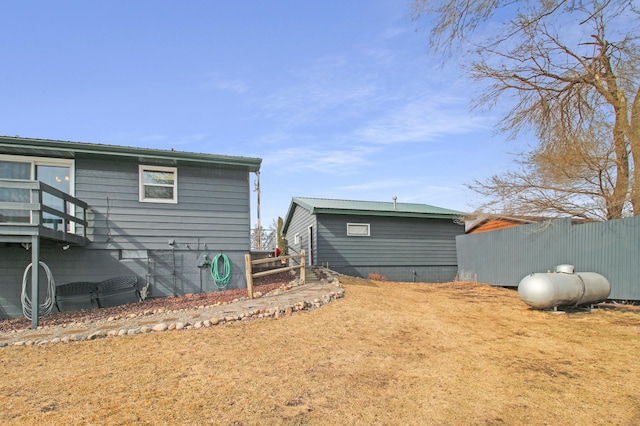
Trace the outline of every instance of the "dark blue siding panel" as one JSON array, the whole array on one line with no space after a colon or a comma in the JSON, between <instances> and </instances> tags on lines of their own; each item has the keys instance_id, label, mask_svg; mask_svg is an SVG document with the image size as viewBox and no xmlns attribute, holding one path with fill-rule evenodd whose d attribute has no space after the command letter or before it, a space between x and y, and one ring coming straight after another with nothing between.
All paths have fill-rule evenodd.
<instances>
[{"instance_id":1,"label":"dark blue siding panel","mask_svg":"<svg viewBox=\"0 0 640 426\"><path fill-rule=\"evenodd\" d=\"M308 227L313 225L314 235L314 264L323 265L342 273L365 277L372 272L380 273L390 280L403 281L441 282L454 280L457 269L457 259L455 245L455 237L464 233L464 227L447 219L428 219L349 215L319 214L313 215L302 207L296 205L287 234L289 245L293 244L293 235L298 232L303 240L299 248L307 248ZM347 236L347 223L368 223L370 227L370 236Z\"/></svg>"},{"instance_id":2,"label":"dark blue siding panel","mask_svg":"<svg viewBox=\"0 0 640 426\"><path fill-rule=\"evenodd\" d=\"M463 233L463 226L446 219L428 219L381 217L374 216L366 217L358 217L342 215L321 215L318 219L318 261L341 267L346 266L375 266L379 267L456 266L457 262L455 247L455 237ZM370 237L347 236L347 223L368 223L370 227Z\"/></svg>"},{"instance_id":3,"label":"dark blue siding panel","mask_svg":"<svg viewBox=\"0 0 640 426\"><path fill-rule=\"evenodd\" d=\"M178 167L178 204L142 203L138 201L138 164L125 162L117 163L95 160L77 160L76 165L76 196L88 203L89 237L92 242L86 249L147 249L158 250L169 249L168 240L174 240L180 244L178 248L182 249L205 243L210 250L249 252L250 214L250 195L248 173L240 171L187 167Z\"/></svg>"},{"instance_id":4,"label":"dark blue siding panel","mask_svg":"<svg viewBox=\"0 0 640 426\"><path fill-rule=\"evenodd\" d=\"M317 246L316 217L303 207L296 205L292 217L289 227L285 236L291 253L288 254L295 254L300 253L301 250L305 250L308 264L316 264L315 259L311 259L310 256L316 252ZM311 229L313 246L312 253L309 253L309 229ZM297 243L295 241L295 236L298 235L299 239Z\"/></svg>"}]
</instances>

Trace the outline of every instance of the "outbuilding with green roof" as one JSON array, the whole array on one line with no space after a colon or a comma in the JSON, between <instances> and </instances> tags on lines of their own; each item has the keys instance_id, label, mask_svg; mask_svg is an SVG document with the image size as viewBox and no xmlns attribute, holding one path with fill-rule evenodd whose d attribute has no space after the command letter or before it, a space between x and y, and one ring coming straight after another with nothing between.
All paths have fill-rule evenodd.
<instances>
[{"instance_id":1,"label":"outbuilding with green roof","mask_svg":"<svg viewBox=\"0 0 640 426\"><path fill-rule=\"evenodd\" d=\"M367 277L371 274L378 274L389 280L408 282L446 282L454 279L457 273L456 236L464 234L464 225L457 220L464 212L423 204L391 202L347 200L293 197L282 227L291 254L305 250L308 266L324 266L337 272L355 276Z\"/></svg>"}]
</instances>

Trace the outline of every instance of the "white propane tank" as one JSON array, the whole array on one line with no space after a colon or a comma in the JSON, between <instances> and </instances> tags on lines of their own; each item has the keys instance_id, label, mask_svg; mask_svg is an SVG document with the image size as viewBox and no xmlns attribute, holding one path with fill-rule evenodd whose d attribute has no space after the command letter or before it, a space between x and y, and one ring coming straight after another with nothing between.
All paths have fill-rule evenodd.
<instances>
[{"instance_id":1,"label":"white propane tank","mask_svg":"<svg viewBox=\"0 0 640 426\"><path fill-rule=\"evenodd\" d=\"M548 309L563 306L575 306L603 301L607 299L611 290L610 284L604 276L591 272L584 272L574 273L573 265L558 265L555 273L533 273L523 278L518 285L518 292L521 299L531 307L539 309Z\"/></svg>"}]
</instances>

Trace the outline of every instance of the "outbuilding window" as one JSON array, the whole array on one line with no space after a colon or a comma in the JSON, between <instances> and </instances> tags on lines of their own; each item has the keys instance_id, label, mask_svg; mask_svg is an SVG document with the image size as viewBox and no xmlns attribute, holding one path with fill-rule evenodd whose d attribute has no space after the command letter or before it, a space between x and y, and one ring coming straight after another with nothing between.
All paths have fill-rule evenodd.
<instances>
[{"instance_id":1,"label":"outbuilding window","mask_svg":"<svg viewBox=\"0 0 640 426\"><path fill-rule=\"evenodd\" d=\"M171 167L147 166L139 165L139 202L169 203L177 203L178 198L177 177L177 168Z\"/></svg>"},{"instance_id":2,"label":"outbuilding window","mask_svg":"<svg viewBox=\"0 0 640 426\"><path fill-rule=\"evenodd\" d=\"M370 236L370 224L364 223L347 223L347 236Z\"/></svg>"}]
</instances>

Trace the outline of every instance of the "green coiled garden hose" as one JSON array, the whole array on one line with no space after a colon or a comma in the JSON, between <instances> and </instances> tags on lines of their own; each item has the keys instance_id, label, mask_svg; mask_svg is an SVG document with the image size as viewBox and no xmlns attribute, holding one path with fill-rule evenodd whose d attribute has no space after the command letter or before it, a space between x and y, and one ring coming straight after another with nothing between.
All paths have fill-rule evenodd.
<instances>
[{"instance_id":1,"label":"green coiled garden hose","mask_svg":"<svg viewBox=\"0 0 640 426\"><path fill-rule=\"evenodd\" d=\"M225 289L229 282L231 275L231 265L228 257L224 254L221 253L215 256L211 264L211 275L217 288L220 289ZM222 268L222 274L219 265L221 257L223 261Z\"/></svg>"}]
</instances>

